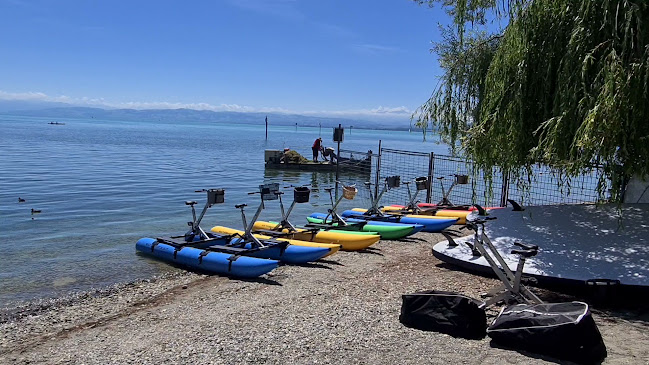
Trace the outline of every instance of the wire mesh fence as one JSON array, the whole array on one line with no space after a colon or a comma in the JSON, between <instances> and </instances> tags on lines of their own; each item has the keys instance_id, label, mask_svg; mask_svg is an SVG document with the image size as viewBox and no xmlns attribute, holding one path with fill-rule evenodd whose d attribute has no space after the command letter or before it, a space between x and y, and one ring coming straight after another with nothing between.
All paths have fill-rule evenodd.
<instances>
[{"instance_id":1,"label":"wire mesh fence","mask_svg":"<svg viewBox=\"0 0 649 365\"><path fill-rule=\"evenodd\" d=\"M337 158L339 165L319 166L325 169L312 172L310 184L314 187L319 186L335 186L337 180L344 185L356 185L358 192L354 201L345 201L340 208L348 209L352 207L369 208L372 204L372 198L384 193L379 205L406 204L415 196L413 200L430 203L447 203L453 205L479 204L483 206L503 206L507 204L507 199L513 199L523 205L538 205L591 203L603 200L597 189L602 175L602 167L595 166L579 175L568 177L543 165L536 165L517 174L504 174L497 168L488 173L475 169L472 161L457 157L439 154L380 148L377 152L340 149ZM415 179L425 177L430 181L425 190L416 190ZM400 180L400 185L388 188L386 179L397 175ZM315 194L323 196L323 204L329 201L328 194ZM340 187L336 191L336 198L342 191ZM270 178L273 174L272 170L267 170Z\"/></svg>"},{"instance_id":2,"label":"wire mesh fence","mask_svg":"<svg viewBox=\"0 0 649 365\"><path fill-rule=\"evenodd\" d=\"M355 183L360 190L355 202L365 207L371 206L371 198L383 193L380 205L406 204L414 194L418 194L416 200L429 203L449 203L453 205L479 204L485 206L505 206L509 198L525 205L570 204L583 203L592 203L601 200L597 187L601 174L601 168L596 166L580 175L568 177L542 165L534 166L529 172L513 177L497 169L492 170L489 174L479 170L475 171L472 161L461 158L439 154L416 152L381 148L378 154L341 150L341 163L346 158L360 158L372 161L355 170L363 177L349 175L345 176L348 184ZM414 180L420 177L427 177L430 181L430 187L423 191L416 191ZM401 184L397 187L387 188L386 178L399 175Z\"/></svg>"},{"instance_id":3,"label":"wire mesh fence","mask_svg":"<svg viewBox=\"0 0 649 365\"><path fill-rule=\"evenodd\" d=\"M432 169L431 164L431 153L426 153L396 150L382 148L379 155L378 172L375 172L375 183L373 192L375 196L385 190L383 197L381 202L386 205L391 204L398 204L405 205L409 200L409 192L413 195L416 191L413 183L416 178L421 177L430 177ZM386 179L391 176L400 176L400 186L395 188L387 189ZM419 192L418 197L420 201L429 201L431 190L427 189L426 191Z\"/></svg>"},{"instance_id":4,"label":"wire mesh fence","mask_svg":"<svg viewBox=\"0 0 649 365\"><path fill-rule=\"evenodd\" d=\"M461 158L443 155L434 155L433 186L432 203L444 203L452 205L462 205L479 204L483 206L499 206L503 204L502 197L505 185L505 181L502 174L499 170L495 169L491 172L491 180L487 179L486 175L484 171L473 172L474 167L472 162Z\"/></svg>"},{"instance_id":5,"label":"wire mesh fence","mask_svg":"<svg viewBox=\"0 0 649 365\"><path fill-rule=\"evenodd\" d=\"M518 178L511 177L508 183L507 198L512 199L525 205L579 204L580 203L593 203L603 200L608 200L608 197L601 197L597 189L602 172L601 166L594 166L588 170L577 176L566 176L557 171L542 165L536 165L531 170L530 174L524 173Z\"/></svg>"}]
</instances>

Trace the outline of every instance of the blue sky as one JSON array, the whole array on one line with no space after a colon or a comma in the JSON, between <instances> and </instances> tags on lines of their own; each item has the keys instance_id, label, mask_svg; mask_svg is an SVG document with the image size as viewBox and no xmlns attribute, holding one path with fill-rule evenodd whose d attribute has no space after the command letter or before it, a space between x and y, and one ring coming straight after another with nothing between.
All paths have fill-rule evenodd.
<instances>
[{"instance_id":1,"label":"blue sky","mask_svg":"<svg viewBox=\"0 0 649 365\"><path fill-rule=\"evenodd\" d=\"M429 97L440 73L435 55L430 53L431 41L439 39L438 22L449 22L442 10L419 6L411 0L281 0L138 1L0 0L0 99L25 99L67 102L77 104L140 108L188 108L213 110L282 112L303 114L409 118L410 113Z\"/></svg>"}]
</instances>

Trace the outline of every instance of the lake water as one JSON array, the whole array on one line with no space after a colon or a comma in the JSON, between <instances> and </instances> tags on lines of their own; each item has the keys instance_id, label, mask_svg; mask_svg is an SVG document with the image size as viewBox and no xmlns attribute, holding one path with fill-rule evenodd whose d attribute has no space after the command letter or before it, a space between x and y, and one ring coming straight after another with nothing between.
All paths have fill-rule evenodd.
<instances>
[{"instance_id":1,"label":"lake water","mask_svg":"<svg viewBox=\"0 0 649 365\"><path fill-rule=\"evenodd\" d=\"M232 124L131 122L72 119L56 119L66 125L48 125L55 119L5 116L0 116L0 247L3 259L0 268L0 306L12 305L19 301L56 296L72 291L85 290L150 277L161 272L178 269L135 253L135 242L142 237L185 233L192 213L183 201L196 199L201 210L206 196L193 191L205 188L224 188L226 202L209 210L201 226L208 228L216 224L241 228L241 217L234 204L247 203L250 217L259 204L258 195L247 195L263 183L280 182L284 185L312 184L315 188L333 186L336 175L332 173L264 171L264 149L292 148L309 157L310 147L316 137L322 135L325 146L333 146L331 128L271 127L266 142L263 121L257 126ZM423 152L447 153L446 147L432 142L423 142L420 133L347 129L342 148L358 151L377 150L380 139L383 147ZM303 224L305 216L314 211L325 211L330 202L328 196L314 191L310 203L297 205L291 217L293 222ZM271 202L260 218L267 220L278 219L279 205ZM41 210L41 214L32 214L31 209Z\"/></svg>"}]
</instances>

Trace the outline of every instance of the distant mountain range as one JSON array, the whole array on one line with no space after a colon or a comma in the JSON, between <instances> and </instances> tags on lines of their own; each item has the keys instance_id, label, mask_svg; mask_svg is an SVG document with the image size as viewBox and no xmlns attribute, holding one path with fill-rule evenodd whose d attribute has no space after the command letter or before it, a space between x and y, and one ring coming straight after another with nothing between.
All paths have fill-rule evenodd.
<instances>
[{"instance_id":1,"label":"distant mountain range","mask_svg":"<svg viewBox=\"0 0 649 365\"><path fill-rule=\"evenodd\" d=\"M408 130L411 123L407 120L375 121L358 119L331 117L307 116L294 114L246 112L234 112L185 109L146 109L142 110L130 109L107 109L96 107L80 107L63 103L28 101L0 100L0 114L54 118L73 118L130 121L169 122L177 123L188 122L262 124L267 116L271 125L301 126L324 127L334 127L341 123L344 127L355 127L353 128L370 129Z\"/></svg>"}]
</instances>

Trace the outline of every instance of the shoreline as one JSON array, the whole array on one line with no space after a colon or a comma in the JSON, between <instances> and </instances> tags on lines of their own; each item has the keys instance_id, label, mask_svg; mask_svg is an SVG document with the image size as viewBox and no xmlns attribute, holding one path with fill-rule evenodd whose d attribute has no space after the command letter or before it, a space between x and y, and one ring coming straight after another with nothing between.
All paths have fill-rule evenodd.
<instances>
[{"instance_id":1,"label":"shoreline","mask_svg":"<svg viewBox=\"0 0 649 365\"><path fill-rule=\"evenodd\" d=\"M468 363L499 364L505 359L513 363L547 363L555 360L489 346L489 337L481 340L456 339L440 333L419 331L405 327L398 320L401 303L400 295L430 289L456 291L476 298L498 282L494 279L457 271L432 256L431 246L444 238L439 234L420 234L406 241L381 241L365 252L340 252L323 261L303 266L283 266L259 280L241 280L182 271L45 301L32 302L0 313L0 362L8 364L29 363L282 363L438 363ZM646 308L603 311L590 307L608 350L606 364L643 363L649 359L649 312ZM572 300L567 295L534 289L545 301ZM491 307L487 313L489 322L497 315L499 307Z\"/></svg>"}]
</instances>

